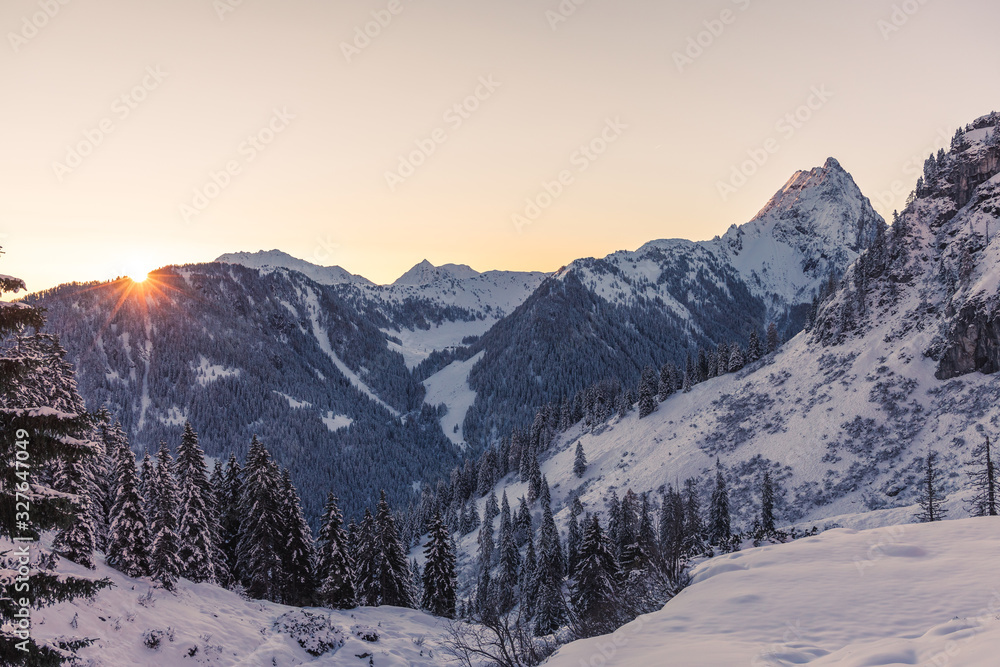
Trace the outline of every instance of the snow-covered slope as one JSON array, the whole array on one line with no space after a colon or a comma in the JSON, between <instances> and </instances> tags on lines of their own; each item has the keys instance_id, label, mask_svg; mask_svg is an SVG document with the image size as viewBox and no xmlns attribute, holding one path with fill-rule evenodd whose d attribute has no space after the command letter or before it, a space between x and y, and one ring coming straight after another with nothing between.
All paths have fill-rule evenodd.
<instances>
[{"instance_id":1,"label":"snow-covered slope","mask_svg":"<svg viewBox=\"0 0 1000 667\"><path fill-rule=\"evenodd\" d=\"M113 587L100 592L92 602L81 599L32 612L32 634L41 641L73 636L95 639L94 643L78 652L81 667L167 667L196 665L289 667L306 664L363 666L371 664L388 667L435 666L455 664L441 645L446 636L446 621L416 610L393 607L365 608L343 611L314 608L301 609L262 601L248 600L231 591L209 584L195 584L181 578L174 593L153 586L148 579L132 579L105 565L103 557L98 557L97 571L91 571L60 558L58 570L72 575L112 579ZM0 542L1 551L11 543Z\"/></svg>"},{"instance_id":2,"label":"snow-covered slope","mask_svg":"<svg viewBox=\"0 0 1000 667\"><path fill-rule=\"evenodd\" d=\"M268 251L262 250L255 253L245 252L237 252L224 254L217 258L215 262L236 264L265 271L271 271L278 268L284 268L300 272L319 284L328 285L351 284L372 285L366 278L348 272L339 266L319 266L297 258L276 249Z\"/></svg>"},{"instance_id":3,"label":"snow-covered slope","mask_svg":"<svg viewBox=\"0 0 1000 667\"><path fill-rule=\"evenodd\" d=\"M1000 592L988 582L1000 544L1000 519L990 517L862 531L837 529L787 544L757 548L713 558L694 569L692 584L657 612L640 617L611 634L564 645L546 664L552 667L577 667L591 665L673 665L695 667L814 665L849 667L871 667L907 665L946 665L950 667L980 667L996 664L996 651L1000 641Z\"/></svg>"}]
</instances>

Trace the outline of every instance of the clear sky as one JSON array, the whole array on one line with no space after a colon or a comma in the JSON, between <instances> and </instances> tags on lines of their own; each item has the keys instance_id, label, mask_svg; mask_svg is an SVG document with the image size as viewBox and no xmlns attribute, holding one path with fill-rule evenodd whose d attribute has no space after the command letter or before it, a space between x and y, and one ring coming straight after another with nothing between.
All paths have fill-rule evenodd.
<instances>
[{"instance_id":1,"label":"clear sky","mask_svg":"<svg viewBox=\"0 0 1000 667\"><path fill-rule=\"evenodd\" d=\"M710 0L170 0L4 0L0 8L3 137L0 165L0 272L24 277L33 291L67 281L105 279L171 263L210 261L223 252L277 248L318 264L336 264L378 282L390 282L419 261L466 263L477 269L554 270L580 256L599 256L662 237L709 238L749 219L793 173L836 157L886 216L913 186L922 157L946 142L956 127L1000 107L1000 9L993 0Z\"/></svg>"}]
</instances>

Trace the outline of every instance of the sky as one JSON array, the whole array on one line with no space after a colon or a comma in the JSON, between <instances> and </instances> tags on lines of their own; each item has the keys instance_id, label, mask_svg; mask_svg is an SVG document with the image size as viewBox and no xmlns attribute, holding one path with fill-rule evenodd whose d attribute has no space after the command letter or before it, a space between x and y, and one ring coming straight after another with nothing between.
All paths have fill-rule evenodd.
<instances>
[{"instance_id":1,"label":"sky","mask_svg":"<svg viewBox=\"0 0 1000 667\"><path fill-rule=\"evenodd\" d=\"M813 168L834 155L886 217L904 201L927 154L946 144L957 127L1000 107L1000 41L996 37L1000 8L989 0L715 0L697 3L664 0L235 0L5 0L0 6L3 142L0 170L0 273L20 276L32 292L66 282L110 279L172 264L211 261L222 253L276 248L320 265L336 265L380 283L389 283L419 261L467 264L478 270L555 270L579 257L599 256L661 238L708 239L750 219L796 170Z\"/></svg>"}]
</instances>

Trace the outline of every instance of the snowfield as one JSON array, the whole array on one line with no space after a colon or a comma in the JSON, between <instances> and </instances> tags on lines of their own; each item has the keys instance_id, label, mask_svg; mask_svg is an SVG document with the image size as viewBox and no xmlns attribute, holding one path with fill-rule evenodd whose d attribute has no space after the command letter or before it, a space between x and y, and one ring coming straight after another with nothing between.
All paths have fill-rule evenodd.
<instances>
[{"instance_id":1,"label":"snowfield","mask_svg":"<svg viewBox=\"0 0 1000 667\"><path fill-rule=\"evenodd\" d=\"M836 529L787 544L761 547L714 558L695 568L692 583L660 611L641 617L612 634L566 644L546 663L549 667L620 666L730 667L744 665L763 667L809 664L818 666L865 667L916 665L983 667L996 664L1000 637L1000 586L992 569L1000 550L1000 518L989 517L859 531Z\"/></svg>"},{"instance_id":2,"label":"snowfield","mask_svg":"<svg viewBox=\"0 0 1000 667\"><path fill-rule=\"evenodd\" d=\"M60 637L87 637L97 639L92 645L79 651L81 667L167 667L195 665L285 667L309 664L364 667L371 663L380 667L432 666L455 664L440 643L446 635L446 621L416 610L386 607L338 611L319 608L300 609L267 602L247 600L221 587L179 579L175 593L153 587L148 579L131 579L105 565L99 553L96 573L61 559L58 571L86 577L109 577L115 585L100 592L91 603L82 599L32 611L33 637L47 641ZM365 641L360 634L371 636L370 628L379 636L377 641ZM10 548L10 541L0 541L0 552ZM301 630L307 620L313 624L312 631ZM316 652L326 648L322 655L311 655L306 649Z\"/></svg>"}]
</instances>

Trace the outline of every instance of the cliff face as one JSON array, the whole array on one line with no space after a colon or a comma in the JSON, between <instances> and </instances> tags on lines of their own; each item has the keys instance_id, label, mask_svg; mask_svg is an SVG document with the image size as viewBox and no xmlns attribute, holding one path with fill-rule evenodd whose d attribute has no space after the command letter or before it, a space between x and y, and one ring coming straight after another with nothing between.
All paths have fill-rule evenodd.
<instances>
[{"instance_id":1,"label":"cliff face","mask_svg":"<svg viewBox=\"0 0 1000 667\"><path fill-rule=\"evenodd\" d=\"M963 309L954 320L951 331L948 337L950 345L942 355L936 375L937 379L947 379L977 371L987 374L996 373L1000 368L1000 314L995 310L989 313L983 312L973 303Z\"/></svg>"}]
</instances>

